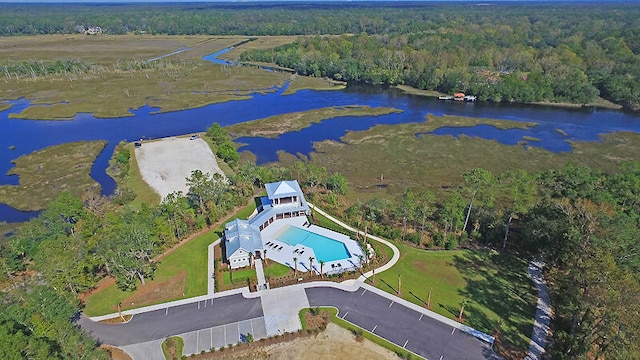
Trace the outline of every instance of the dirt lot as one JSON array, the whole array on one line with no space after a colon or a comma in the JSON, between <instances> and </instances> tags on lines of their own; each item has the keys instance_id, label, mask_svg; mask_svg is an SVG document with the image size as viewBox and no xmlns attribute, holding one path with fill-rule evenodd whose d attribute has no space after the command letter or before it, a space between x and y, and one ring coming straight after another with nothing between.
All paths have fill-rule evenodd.
<instances>
[{"instance_id":1,"label":"dirt lot","mask_svg":"<svg viewBox=\"0 0 640 360\"><path fill-rule=\"evenodd\" d=\"M135 156L143 179L164 199L170 192L181 191L186 194L188 190L185 179L190 176L191 172L197 169L210 174L216 173L223 174L217 164L215 157L207 143L199 138L192 140L188 138L176 138L172 137L156 141L146 142L140 147L135 149Z\"/></svg>"},{"instance_id":2,"label":"dirt lot","mask_svg":"<svg viewBox=\"0 0 640 360\"><path fill-rule=\"evenodd\" d=\"M290 341L263 346L259 346L260 342L256 342L257 348L231 354L218 351L214 353L196 356L197 360L212 359L231 359L282 360L294 360L303 359L307 360L358 359L376 360L397 359L397 355L365 339L356 342L355 336L347 330L332 323L328 323L326 330L315 336L297 338Z\"/></svg>"}]
</instances>

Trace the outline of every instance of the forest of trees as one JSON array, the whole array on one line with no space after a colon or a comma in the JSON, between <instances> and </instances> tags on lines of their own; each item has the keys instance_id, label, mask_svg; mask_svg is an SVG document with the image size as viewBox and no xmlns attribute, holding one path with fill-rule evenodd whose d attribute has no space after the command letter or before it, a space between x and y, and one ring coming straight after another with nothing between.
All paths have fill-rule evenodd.
<instances>
[{"instance_id":1,"label":"forest of trees","mask_svg":"<svg viewBox=\"0 0 640 360\"><path fill-rule=\"evenodd\" d=\"M298 179L309 200L344 217L348 221L367 232L422 248L452 249L470 246L490 247L500 252L514 252L526 257L544 257L547 262L547 274L555 315L552 352L553 358L570 359L589 357L606 358L631 358L640 352L640 313L633 309L640 294L640 283L636 275L640 269L640 162L624 163L617 174L605 174L579 165L531 174L519 169L496 175L480 167L466 172L460 185L437 196L425 189L408 189L398 198L374 198L347 206L343 197L349 190L346 177L308 162L298 161L288 166L255 166L223 151L234 174L225 177L195 171L186 179L190 191L170 194L158 206L130 205L134 195L122 188L109 198L89 191L81 199L64 192L37 217L26 223L6 242L0 242L0 283L7 284L0 309L0 349L21 348L23 352L7 354L3 358L58 358L100 359L106 356L71 323L81 306L76 295L91 289L104 275L114 276L120 289L131 290L155 276L156 257L190 235L216 222L235 208L246 204L266 183L286 179ZM130 155L126 147L119 147L114 155L114 175L119 178L128 176ZM205 134L219 149L229 142L229 135L215 123Z\"/></svg>"},{"instance_id":2,"label":"forest of trees","mask_svg":"<svg viewBox=\"0 0 640 360\"><path fill-rule=\"evenodd\" d=\"M619 174L607 175L583 166L567 166L561 169L531 174L521 170L510 171L498 176L484 169L473 169L464 174L464 182L445 199L438 202L430 191L409 189L397 200L377 199L357 203L346 210L345 217L370 233L428 248L455 248L459 246L486 246L501 251L513 252L525 257L543 257L547 262L546 279L549 285L555 317L550 353L553 359L581 359L585 358L622 359L636 358L640 352L640 314L634 305L640 297L640 282L637 276L640 264L640 162L624 163Z\"/></svg>"},{"instance_id":3,"label":"forest of trees","mask_svg":"<svg viewBox=\"0 0 640 360\"><path fill-rule=\"evenodd\" d=\"M94 188L79 199L66 192L62 193L43 210L39 216L23 224L8 241L0 241L0 281L3 295L0 299L0 359L108 359L107 353L96 348L95 341L85 336L73 322L82 306L77 296L93 288L100 279L108 275L114 277L120 289L131 290L153 278L156 268L155 258L190 235L218 221L236 207L245 205L268 182L294 178L307 188L311 200L317 194L330 199L348 191L346 180L341 174L329 174L325 168L300 162L288 167L259 167L250 163L237 164L237 152L234 147L218 153L234 170L235 175L225 177L193 171L187 179L189 190L186 194L179 192L170 194L157 206L134 206L130 203L135 197L131 190L119 188L112 197L101 196ZM128 177L130 154L125 147L119 147L114 156L114 174L119 179ZM228 135L219 125L215 124L206 132L220 149L229 144Z\"/></svg>"},{"instance_id":4,"label":"forest of trees","mask_svg":"<svg viewBox=\"0 0 640 360\"><path fill-rule=\"evenodd\" d=\"M285 4L278 3L224 4L42 5L0 4L0 36L70 33L92 26L99 26L110 34L140 33L161 34L274 35L331 35L354 34L353 36L306 38L275 50L253 51L242 56L246 60L273 62L306 75L331 77L339 80L388 84L406 84L421 89L437 90L446 93L461 91L476 95L482 100L527 102L548 101L590 104L598 95L630 109L640 110L640 5L625 2L577 4L499 4L488 6L422 3L345 3Z\"/></svg>"}]
</instances>

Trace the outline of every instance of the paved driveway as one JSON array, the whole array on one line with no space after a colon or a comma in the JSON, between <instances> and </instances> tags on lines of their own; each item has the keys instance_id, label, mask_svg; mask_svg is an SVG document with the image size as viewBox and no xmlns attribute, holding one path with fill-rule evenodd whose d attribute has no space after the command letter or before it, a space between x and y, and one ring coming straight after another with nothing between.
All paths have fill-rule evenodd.
<instances>
[{"instance_id":1,"label":"paved driveway","mask_svg":"<svg viewBox=\"0 0 640 360\"><path fill-rule=\"evenodd\" d=\"M166 308L135 315L129 323L113 325L97 323L83 317L79 321L80 326L101 342L113 345L120 346L146 342L175 335L242 321L264 316L260 298L246 299L240 294L234 295Z\"/></svg>"},{"instance_id":2,"label":"paved driveway","mask_svg":"<svg viewBox=\"0 0 640 360\"><path fill-rule=\"evenodd\" d=\"M445 360L450 359L463 360L492 359L496 358L489 344L452 327L399 304L391 300L361 288L354 292L350 292L330 287L318 287L316 288L307 288L306 291L310 306L333 306L339 309L338 316L394 343L428 359L436 359Z\"/></svg>"}]
</instances>

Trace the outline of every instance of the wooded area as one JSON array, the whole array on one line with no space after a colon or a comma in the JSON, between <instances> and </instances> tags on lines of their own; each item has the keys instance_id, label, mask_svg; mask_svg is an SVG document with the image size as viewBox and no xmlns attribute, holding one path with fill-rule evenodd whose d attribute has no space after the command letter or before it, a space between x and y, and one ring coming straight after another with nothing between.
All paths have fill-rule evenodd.
<instances>
[{"instance_id":1,"label":"wooded area","mask_svg":"<svg viewBox=\"0 0 640 360\"><path fill-rule=\"evenodd\" d=\"M0 36L79 33L96 26L108 34L143 33L151 34L274 35L320 35L316 38L305 38L274 50L253 51L243 54L243 60L269 62L294 69L300 74L329 77L339 80L388 84L402 84L449 93L460 91L476 95L480 100L528 102L550 101L589 104L599 96L630 109L640 109L640 7L635 3L541 4L499 4L488 6L422 3L330 3L298 4L267 3L241 4L69 5L32 5L0 4Z\"/></svg>"},{"instance_id":2,"label":"wooded area","mask_svg":"<svg viewBox=\"0 0 640 360\"><path fill-rule=\"evenodd\" d=\"M555 316L550 352L553 359L634 359L640 354L640 316L636 304L640 296L640 243L640 162L623 163L617 173L605 173L579 165L532 173L516 169L499 174L478 167L465 173L459 184L452 183L439 195L423 189L408 189L397 199L377 198L349 205L342 195L350 191L345 177L309 162L295 161L291 166L259 166L243 161L226 131L215 123L206 133L234 173L225 178L194 171L188 179L189 193L172 193L159 205L131 205L136 194L120 181L129 174L130 152L124 147L117 148L113 162L120 186L110 198L91 190L79 198L64 192L37 217L21 226L8 240L0 242L0 284L4 285L0 305L0 357L8 359L103 359L108 357L72 323L82 305L75 296L92 288L102 276L112 275L120 288L130 290L154 277L156 263L153 259L197 231L215 223L236 207L247 202L265 183L285 179L298 179L307 198L367 232L424 249L487 248L528 258L544 257ZM588 103L600 96L635 110L640 109L640 6L628 3L571 5L513 4L485 6L404 3L312 4L257 4L85 5L42 5L0 4L0 36L82 32L97 25L107 33L292 35L311 35L275 49L249 51L242 60L272 62L312 76L325 76L347 81L406 85L445 92L464 91L490 101L553 101ZM0 64L5 76L25 77L56 73L91 71L93 65L68 58L49 65L36 60ZM122 66L146 66L144 62L133 61Z\"/></svg>"}]
</instances>

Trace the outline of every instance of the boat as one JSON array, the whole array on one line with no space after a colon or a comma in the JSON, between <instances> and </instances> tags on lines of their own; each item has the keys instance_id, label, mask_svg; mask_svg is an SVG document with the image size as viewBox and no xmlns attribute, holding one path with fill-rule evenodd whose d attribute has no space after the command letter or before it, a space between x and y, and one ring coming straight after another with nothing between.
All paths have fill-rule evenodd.
<instances>
[{"instance_id":1,"label":"boat","mask_svg":"<svg viewBox=\"0 0 640 360\"><path fill-rule=\"evenodd\" d=\"M441 100L452 100L455 98L452 96L439 96L438 99Z\"/></svg>"}]
</instances>

